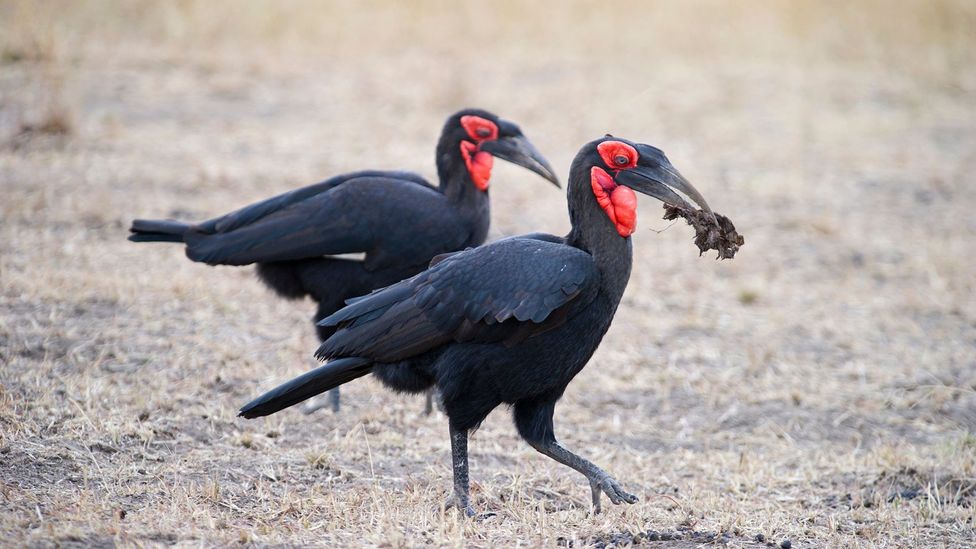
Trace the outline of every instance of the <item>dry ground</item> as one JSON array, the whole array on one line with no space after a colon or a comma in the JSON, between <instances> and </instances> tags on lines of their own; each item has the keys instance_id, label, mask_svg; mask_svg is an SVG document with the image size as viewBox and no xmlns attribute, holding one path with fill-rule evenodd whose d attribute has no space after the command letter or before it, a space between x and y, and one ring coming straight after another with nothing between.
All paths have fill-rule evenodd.
<instances>
[{"instance_id":1,"label":"dry ground","mask_svg":"<svg viewBox=\"0 0 976 549\"><path fill-rule=\"evenodd\" d=\"M754 548L790 539L793 547L972 547L976 528L976 124L976 6L970 2L556 2L535 3L201 2L0 2L0 543L10 545L156 545L580 546L637 543L673 548L713 543ZM256 422L234 417L239 404L312 365L311 304L278 302L257 282L251 269L214 268L188 263L177 246L126 243L126 227L132 216L204 218L337 172L364 167L410 168L432 175L434 142L444 116L463 106L483 106L519 122L563 174L579 145L606 132L660 145L717 209L733 218L748 243L731 263L696 257L689 227L662 222L660 205L646 199L641 206L634 275L611 332L557 407L557 432L641 496L639 504L590 517L583 479L536 454L519 440L504 408L493 414L471 442L476 504L496 516L476 523L439 509L451 482L445 417L422 417L420 398L393 395L367 379L347 386L345 413L305 416L293 410ZM499 163L493 183L493 237L535 230L566 231L564 199L539 179Z\"/></svg>"}]
</instances>

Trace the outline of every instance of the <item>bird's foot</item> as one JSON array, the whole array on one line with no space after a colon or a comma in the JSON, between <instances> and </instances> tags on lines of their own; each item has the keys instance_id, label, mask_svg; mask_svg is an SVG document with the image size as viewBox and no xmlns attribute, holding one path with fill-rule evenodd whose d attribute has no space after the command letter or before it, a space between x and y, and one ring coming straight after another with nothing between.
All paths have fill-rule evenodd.
<instances>
[{"instance_id":1,"label":"bird's foot","mask_svg":"<svg viewBox=\"0 0 976 549\"><path fill-rule=\"evenodd\" d=\"M478 517L478 513L475 511L468 498L463 498L465 502L461 502L462 498L458 498L456 494L453 494L447 498L443 506L445 510L451 508L456 508L466 516L470 518Z\"/></svg>"},{"instance_id":2,"label":"bird's foot","mask_svg":"<svg viewBox=\"0 0 976 549\"><path fill-rule=\"evenodd\" d=\"M313 397L300 406L300 411L304 414L309 415L314 413L321 409L331 406L329 395L318 395L320 396Z\"/></svg>"},{"instance_id":3,"label":"bird's foot","mask_svg":"<svg viewBox=\"0 0 976 549\"><path fill-rule=\"evenodd\" d=\"M602 511L601 504L601 492L607 496L613 504L618 505L622 503L634 504L638 501L637 496L624 491L616 481L608 475L590 479L593 509L594 514L598 514Z\"/></svg>"}]
</instances>

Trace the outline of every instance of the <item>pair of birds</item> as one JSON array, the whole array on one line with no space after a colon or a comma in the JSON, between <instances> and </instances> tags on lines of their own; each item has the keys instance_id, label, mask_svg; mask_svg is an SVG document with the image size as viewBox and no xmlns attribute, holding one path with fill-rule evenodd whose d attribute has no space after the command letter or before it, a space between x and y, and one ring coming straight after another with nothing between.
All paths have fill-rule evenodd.
<instances>
[{"instance_id":1,"label":"pair of birds","mask_svg":"<svg viewBox=\"0 0 976 549\"><path fill-rule=\"evenodd\" d=\"M609 473L558 443L553 426L554 407L571 380L586 364L609 327L629 278L632 262L631 234L636 230L636 191L676 206L691 208L677 191L711 213L701 194L675 169L659 149L608 135L582 146L571 166L567 185L571 231L564 237L538 233L507 238L483 245L489 225L488 189L494 157L520 165L559 185L551 166L514 124L485 111L472 109L453 114L445 124L435 151L440 186L432 186L417 174L393 171L365 171L339 176L265 200L198 225L166 220L135 220L129 240L184 242L189 259L213 265L256 265L261 280L286 299L310 296L319 304L314 320L322 343L314 355L327 363L272 390L244 406L239 414L246 418L264 417L370 373L396 392L422 392L436 387L449 422L454 478L452 504L469 516L476 515L469 496L467 437L500 403L511 404L518 433L537 451L583 474L590 483L594 513L600 511L602 493L614 504L637 502ZM333 256L357 252L366 254L361 262Z\"/></svg>"}]
</instances>

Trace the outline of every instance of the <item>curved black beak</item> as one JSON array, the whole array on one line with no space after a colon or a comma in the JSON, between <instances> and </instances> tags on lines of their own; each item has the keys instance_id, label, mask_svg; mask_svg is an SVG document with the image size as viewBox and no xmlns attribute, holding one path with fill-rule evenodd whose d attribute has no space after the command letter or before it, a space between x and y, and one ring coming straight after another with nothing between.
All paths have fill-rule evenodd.
<instances>
[{"instance_id":1,"label":"curved black beak","mask_svg":"<svg viewBox=\"0 0 976 549\"><path fill-rule=\"evenodd\" d=\"M560 187L559 179L546 159L524 135L512 135L508 136L502 136L495 140L483 142L480 149L489 153L496 157L523 167L538 174L558 187Z\"/></svg>"},{"instance_id":2,"label":"curved black beak","mask_svg":"<svg viewBox=\"0 0 976 549\"><path fill-rule=\"evenodd\" d=\"M658 199L667 204L685 208L694 209L677 192L682 193L694 202L699 208L712 215L714 220L714 214L699 191L686 179L681 174L658 149L639 147L640 160L637 166L631 169L620 171L615 178L615 182L629 187L636 191Z\"/></svg>"}]
</instances>

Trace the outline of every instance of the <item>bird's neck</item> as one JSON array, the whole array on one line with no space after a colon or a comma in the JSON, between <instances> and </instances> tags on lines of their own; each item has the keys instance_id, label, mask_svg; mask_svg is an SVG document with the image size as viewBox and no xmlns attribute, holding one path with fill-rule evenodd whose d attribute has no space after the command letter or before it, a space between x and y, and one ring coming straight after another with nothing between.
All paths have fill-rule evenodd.
<instances>
[{"instance_id":1,"label":"bird's neck","mask_svg":"<svg viewBox=\"0 0 976 549\"><path fill-rule=\"evenodd\" d=\"M479 245L485 240L490 222L490 203L488 192L478 189L473 182L464 161L461 157L459 146L451 147L449 143L440 142L437 148L437 166L439 185L439 190L456 209L463 219L471 224L472 236L472 245Z\"/></svg>"},{"instance_id":2,"label":"bird's neck","mask_svg":"<svg viewBox=\"0 0 976 549\"><path fill-rule=\"evenodd\" d=\"M629 280L632 263L632 243L630 237L622 237L606 214L599 206L594 197L583 195L588 189L581 192L579 196L575 196L570 191L570 215L572 228L566 239L569 244L587 252L592 256L601 274L601 285L611 298L619 300L623 293Z\"/></svg>"}]
</instances>

